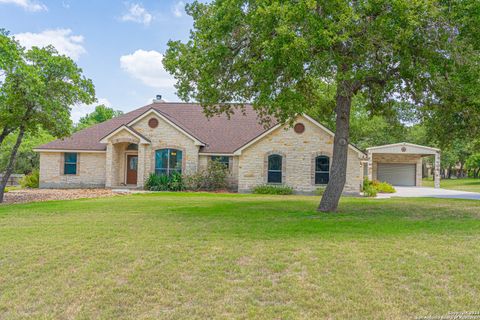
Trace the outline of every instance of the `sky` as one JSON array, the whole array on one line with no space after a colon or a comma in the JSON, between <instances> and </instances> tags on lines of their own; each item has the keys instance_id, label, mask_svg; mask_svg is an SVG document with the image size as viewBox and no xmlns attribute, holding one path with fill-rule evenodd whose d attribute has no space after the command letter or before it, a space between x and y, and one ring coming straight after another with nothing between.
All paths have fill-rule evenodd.
<instances>
[{"instance_id":1,"label":"sky","mask_svg":"<svg viewBox=\"0 0 480 320\"><path fill-rule=\"evenodd\" d=\"M180 101L175 93L174 80L163 68L162 59L169 39L187 41L193 20L185 14L184 5L190 1L168 0L123 1L91 0L0 0L0 27L9 31L24 47L54 45L59 52L72 58L83 69L84 75L93 80L96 89L97 103L89 106L83 105L73 106L72 117L75 123L82 116L93 111L96 104L104 104L115 109L127 112L148 104L158 93L167 101Z\"/></svg>"}]
</instances>

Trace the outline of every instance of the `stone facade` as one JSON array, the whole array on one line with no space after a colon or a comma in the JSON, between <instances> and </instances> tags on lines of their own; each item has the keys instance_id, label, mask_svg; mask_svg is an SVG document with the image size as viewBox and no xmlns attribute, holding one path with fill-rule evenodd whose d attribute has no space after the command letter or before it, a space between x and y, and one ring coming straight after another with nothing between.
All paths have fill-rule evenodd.
<instances>
[{"instance_id":1,"label":"stone facade","mask_svg":"<svg viewBox=\"0 0 480 320\"><path fill-rule=\"evenodd\" d=\"M131 126L135 130L121 129L107 138L105 153L78 153L78 175L63 175L63 153L41 152L41 164L40 179L42 188L111 187L118 187L126 184L126 166L127 154L138 154L137 187L142 188L150 173L155 172L155 150L166 148L177 149L183 151L182 172L187 175L206 168L211 155L199 153L200 147L191 137L161 118L154 115L149 115L140 119ZM296 121L304 124L305 132L298 134L292 128L284 127L278 128L263 138L238 153L230 155L228 183L232 189L249 193L254 186L267 183L268 154L282 154L282 183L292 187L298 193L310 193L320 186L315 184L315 156L322 155L332 158L333 144L333 136L307 119L302 117ZM349 147L347 170L347 177L344 193L358 193L363 177L360 159L363 155ZM152 118L156 118L159 125L152 129L147 122ZM138 150L127 150L130 143L138 144Z\"/></svg>"},{"instance_id":2,"label":"stone facade","mask_svg":"<svg viewBox=\"0 0 480 320\"><path fill-rule=\"evenodd\" d=\"M40 188L92 188L105 187L106 167L106 161L105 153L89 153L83 152L78 154L77 159L77 174L73 175L64 175L64 153L60 152L42 152L40 155Z\"/></svg>"},{"instance_id":3,"label":"stone facade","mask_svg":"<svg viewBox=\"0 0 480 320\"><path fill-rule=\"evenodd\" d=\"M303 123L306 130L300 134L295 132L292 128L280 127L254 144L243 150L239 158L239 184L238 188L240 192L249 192L254 186L267 183L267 169L268 155L275 154L282 155L282 183L289 186L293 187L295 191L302 193L310 193L321 185L315 185L314 176L314 158L318 155L327 155L330 159L330 167L333 150L333 136L305 118L300 118L296 121ZM359 193L362 180L362 175L359 152L349 148L348 155L346 184L344 189L344 193Z\"/></svg>"},{"instance_id":4,"label":"stone facade","mask_svg":"<svg viewBox=\"0 0 480 320\"><path fill-rule=\"evenodd\" d=\"M372 166L371 168L372 172L371 177L372 175L372 180L377 180L377 169L379 163L387 163L410 164L416 164L416 186L422 186L422 156L418 154L372 154Z\"/></svg>"}]
</instances>

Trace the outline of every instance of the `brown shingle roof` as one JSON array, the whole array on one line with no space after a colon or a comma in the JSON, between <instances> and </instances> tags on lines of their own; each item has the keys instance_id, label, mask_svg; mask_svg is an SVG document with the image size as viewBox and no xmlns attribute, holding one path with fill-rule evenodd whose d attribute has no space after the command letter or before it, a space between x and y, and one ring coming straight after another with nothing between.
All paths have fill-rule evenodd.
<instances>
[{"instance_id":1,"label":"brown shingle roof","mask_svg":"<svg viewBox=\"0 0 480 320\"><path fill-rule=\"evenodd\" d=\"M259 119L254 109L248 105L245 108L245 116L240 111L236 111L229 119L224 115L208 118L204 115L202 107L198 104L186 103L171 103L164 102L160 103L154 103L140 108L103 123L88 128L75 133L70 137L56 140L41 146L37 149L62 150L85 150L100 151L106 149L106 145L98 141L122 125L126 125L151 109L154 109L185 131L205 144L200 151L207 153L232 153L236 150L261 134L267 130L259 123Z\"/></svg>"}]
</instances>

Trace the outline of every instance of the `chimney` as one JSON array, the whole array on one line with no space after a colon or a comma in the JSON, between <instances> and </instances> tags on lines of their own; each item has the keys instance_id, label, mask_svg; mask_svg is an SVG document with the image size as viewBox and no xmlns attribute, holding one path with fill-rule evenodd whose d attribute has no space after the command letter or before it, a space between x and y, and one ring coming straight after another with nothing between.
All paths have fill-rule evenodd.
<instances>
[{"instance_id":1,"label":"chimney","mask_svg":"<svg viewBox=\"0 0 480 320\"><path fill-rule=\"evenodd\" d=\"M162 95L158 94L157 94L155 98L153 99L153 103L159 103L166 102L162 99Z\"/></svg>"}]
</instances>

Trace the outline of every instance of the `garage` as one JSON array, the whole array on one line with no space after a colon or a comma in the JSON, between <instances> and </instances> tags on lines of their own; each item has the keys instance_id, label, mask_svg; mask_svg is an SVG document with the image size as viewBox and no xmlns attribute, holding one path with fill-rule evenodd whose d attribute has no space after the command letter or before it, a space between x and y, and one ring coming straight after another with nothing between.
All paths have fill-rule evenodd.
<instances>
[{"instance_id":1,"label":"garage","mask_svg":"<svg viewBox=\"0 0 480 320\"><path fill-rule=\"evenodd\" d=\"M422 165L424 158L429 157L434 166L434 187L440 188L440 149L403 142L393 144L379 146L367 148L367 159L366 163L367 169L367 175L364 177L370 180L376 180L389 183L395 186L416 187L422 186Z\"/></svg>"},{"instance_id":2,"label":"garage","mask_svg":"<svg viewBox=\"0 0 480 320\"><path fill-rule=\"evenodd\" d=\"M387 182L394 186L416 186L416 164L388 163L378 163L377 172L377 180L384 182Z\"/></svg>"}]
</instances>

